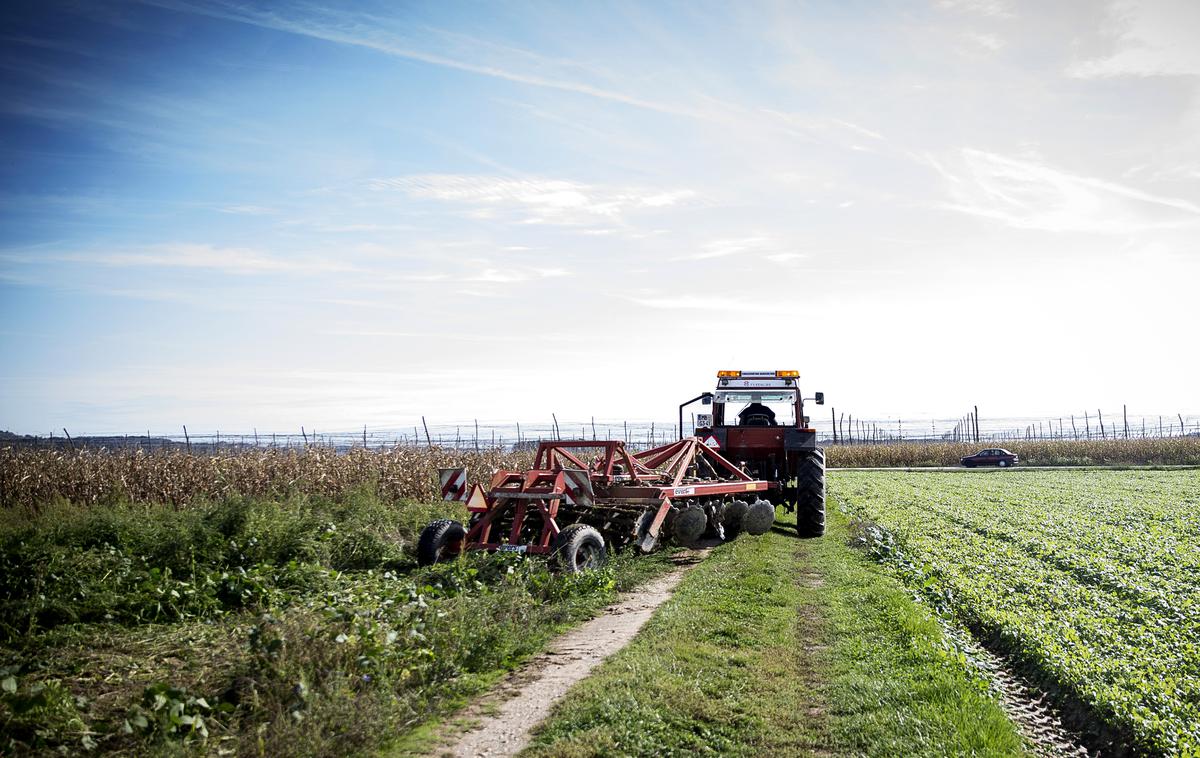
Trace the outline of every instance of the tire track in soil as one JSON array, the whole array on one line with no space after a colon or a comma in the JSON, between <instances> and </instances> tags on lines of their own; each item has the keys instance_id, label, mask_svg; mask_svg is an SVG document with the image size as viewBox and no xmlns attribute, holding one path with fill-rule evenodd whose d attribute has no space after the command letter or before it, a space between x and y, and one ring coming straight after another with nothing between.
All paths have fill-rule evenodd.
<instances>
[{"instance_id":1,"label":"tire track in soil","mask_svg":"<svg viewBox=\"0 0 1200 758\"><path fill-rule=\"evenodd\" d=\"M433 751L438 755L459 758L498 758L515 755L528 746L533 729L543 721L554 706L574 684L587 677L594 668L631 641L657 608L668 599L688 570L703 559L707 550L689 550L672 559L679 567L634 590L606 609L598 616L552 641L547 650L504 678L492 691L468 707L456 720L472 724L454 743Z\"/></svg>"},{"instance_id":2,"label":"tire track in soil","mask_svg":"<svg viewBox=\"0 0 1200 758\"><path fill-rule=\"evenodd\" d=\"M1086 758L1103 754L1097 750L1089 750L1084 746L1082 738L1065 725L1062 712L1050 702L1044 692L1010 670L1003 658L981 647L973 647L969 654L973 662L989 680L994 694L1005 712L1013 722L1022 736L1030 743L1033 753L1044 758Z\"/></svg>"}]
</instances>

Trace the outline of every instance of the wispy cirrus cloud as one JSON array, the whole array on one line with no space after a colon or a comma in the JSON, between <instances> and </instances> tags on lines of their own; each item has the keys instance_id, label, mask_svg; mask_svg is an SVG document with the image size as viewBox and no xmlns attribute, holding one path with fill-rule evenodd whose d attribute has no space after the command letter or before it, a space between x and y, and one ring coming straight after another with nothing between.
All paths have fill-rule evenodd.
<instances>
[{"instance_id":1,"label":"wispy cirrus cloud","mask_svg":"<svg viewBox=\"0 0 1200 758\"><path fill-rule=\"evenodd\" d=\"M930 160L930 164L944 177L951 199L944 207L965 213L995 220L1013 227L1059 232L1127 233L1152 229L1175 228L1200 224L1200 206L1188 200L1152 194L1136 188L1101 179L1073 174L1034 160L1012 158L980 150L962 149L952 169L940 161Z\"/></svg>"},{"instance_id":2,"label":"wispy cirrus cloud","mask_svg":"<svg viewBox=\"0 0 1200 758\"><path fill-rule=\"evenodd\" d=\"M566 180L542 178L512 178L487 175L426 174L368 180L365 185L369 190L382 193L399 192L410 198L435 200L451 203L459 203L476 208L516 213L526 223L582 224L603 219L613 220L633 211L664 208L686 202L697 196L694 191L683 189L669 190L595 185Z\"/></svg>"},{"instance_id":3,"label":"wispy cirrus cloud","mask_svg":"<svg viewBox=\"0 0 1200 758\"><path fill-rule=\"evenodd\" d=\"M1121 76L1166 76L1179 75L1200 76L1200 5L1190 0L1178 2L1137 2L1129 0L1120 0L1109 5L1110 24L1117 30L1113 39L1114 48L1111 54L1074 63L1066 70L1069 75L1081 78L1095 78Z\"/></svg>"},{"instance_id":4,"label":"wispy cirrus cloud","mask_svg":"<svg viewBox=\"0 0 1200 758\"><path fill-rule=\"evenodd\" d=\"M240 275L297 273L312 274L356 271L353 265L333 258L310 256L283 257L251 248L213 246L208 244L173 243L142 247L133 247L120 249L18 252L3 254L0 259L9 264L39 264L60 262L111 267L147 267L193 269L206 269Z\"/></svg>"},{"instance_id":5,"label":"wispy cirrus cloud","mask_svg":"<svg viewBox=\"0 0 1200 758\"><path fill-rule=\"evenodd\" d=\"M698 251L678 256L672 260L682 261L687 260L693 261L708 260L752 253L767 253L779 251L779 243L775 238L767 235L757 235L737 238L723 238L704 243Z\"/></svg>"},{"instance_id":6,"label":"wispy cirrus cloud","mask_svg":"<svg viewBox=\"0 0 1200 758\"><path fill-rule=\"evenodd\" d=\"M668 294L653 290L645 290L636 294L617 296L636 305L655 310L670 311L695 311L707 313L747 313L765 315L780 315L794 313L796 309L793 303L756 300L744 300L723 295L719 296L709 295Z\"/></svg>"},{"instance_id":7,"label":"wispy cirrus cloud","mask_svg":"<svg viewBox=\"0 0 1200 758\"><path fill-rule=\"evenodd\" d=\"M467 60L420 48L413 39L387 29L382 18L341 8L277 4L262 8L234 2L190 2L186 0L142 0L145 4L176 11L237 22L326 41L369 49L392 56L532 86L568 92L620 103L642 109L684 117L707 119L710 115L691 107L640 97L606 87L562 77L555 72L521 71L488 62ZM549 60L518 50L538 68L545 68Z\"/></svg>"}]
</instances>

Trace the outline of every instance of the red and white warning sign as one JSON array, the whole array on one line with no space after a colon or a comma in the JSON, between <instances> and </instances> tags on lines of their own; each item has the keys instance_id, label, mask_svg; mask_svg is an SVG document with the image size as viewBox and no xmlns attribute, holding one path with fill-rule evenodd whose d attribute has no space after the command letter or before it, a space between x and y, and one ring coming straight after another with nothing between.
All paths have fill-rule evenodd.
<instances>
[{"instance_id":1,"label":"red and white warning sign","mask_svg":"<svg viewBox=\"0 0 1200 758\"><path fill-rule=\"evenodd\" d=\"M708 447L717 450L721 447L719 442L715 436L710 434L703 440L703 444Z\"/></svg>"},{"instance_id":2,"label":"red and white warning sign","mask_svg":"<svg viewBox=\"0 0 1200 758\"><path fill-rule=\"evenodd\" d=\"M567 503L582 506L592 506L595 496L589 471L578 469L564 469L565 499Z\"/></svg>"},{"instance_id":3,"label":"red and white warning sign","mask_svg":"<svg viewBox=\"0 0 1200 758\"><path fill-rule=\"evenodd\" d=\"M462 501L466 499L467 489L466 484L468 471L464 468L455 468L453 469L440 469L439 473L442 498L446 501Z\"/></svg>"}]
</instances>

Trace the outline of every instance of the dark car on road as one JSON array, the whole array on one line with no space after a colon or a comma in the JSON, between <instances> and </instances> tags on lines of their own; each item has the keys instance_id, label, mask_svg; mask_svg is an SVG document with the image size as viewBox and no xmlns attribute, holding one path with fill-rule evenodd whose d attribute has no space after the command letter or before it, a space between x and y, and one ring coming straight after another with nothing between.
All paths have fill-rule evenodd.
<instances>
[{"instance_id":1,"label":"dark car on road","mask_svg":"<svg viewBox=\"0 0 1200 758\"><path fill-rule=\"evenodd\" d=\"M999 448L984 449L975 454L961 458L961 465L966 467L989 466L1009 467L1017 465L1018 456L1012 452Z\"/></svg>"}]
</instances>

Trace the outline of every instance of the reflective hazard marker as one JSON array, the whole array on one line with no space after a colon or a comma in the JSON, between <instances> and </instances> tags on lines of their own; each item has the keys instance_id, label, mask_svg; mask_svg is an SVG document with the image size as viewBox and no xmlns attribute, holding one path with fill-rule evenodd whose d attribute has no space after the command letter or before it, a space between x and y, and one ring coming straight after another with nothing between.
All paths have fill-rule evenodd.
<instances>
[{"instance_id":1,"label":"reflective hazard marker","mask_svg":"<svg viewBox=\"0 0 1200 758\"><path fill-rule=\"evenodd\" d=\"M589 471L578 469L564 469L565 499L567 503L583 506L590 506L594 504L595 496Z\"/></svg>"},{"instance_id":2,"label":"reflective hazard marker","mask_svg":"<svg viewBox=\"0 0 1200 758\"><path fill-rule=\"evenodd\" d=\"M439 474L442 498L446 501L462 501L466 499L467 490L466 485L466 478L467 472L465 468L456 468L452 469L440 469Z\"/></svg>"},{"instance_id":3,"label":"reflective hazard marker","mask_svg":"<svg viewBox=\"0 0 1200 758\"><path fill-rule=\"evenodd\" d=\"M471 489L469 497L466 500L466 508L472 512L486 512L488 508L486 497L483 489L479 484L475 484Z\"/></svg>"}]
</instances>

